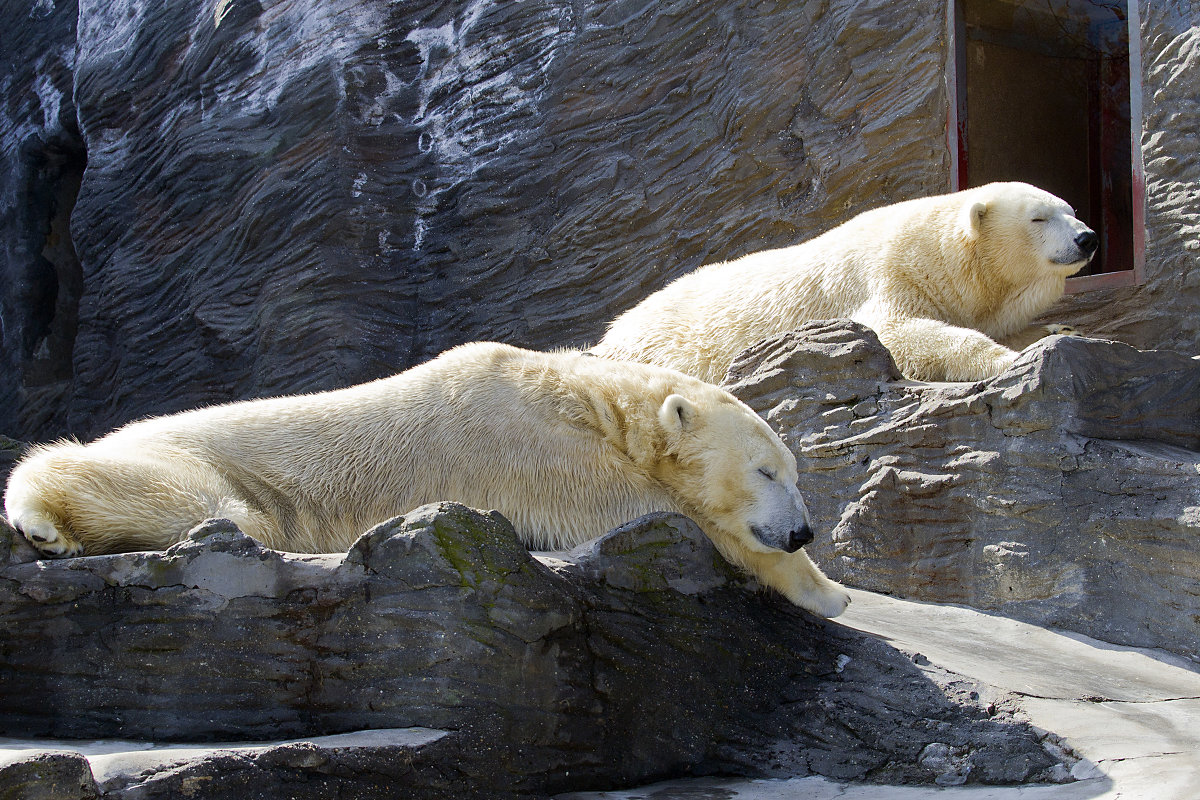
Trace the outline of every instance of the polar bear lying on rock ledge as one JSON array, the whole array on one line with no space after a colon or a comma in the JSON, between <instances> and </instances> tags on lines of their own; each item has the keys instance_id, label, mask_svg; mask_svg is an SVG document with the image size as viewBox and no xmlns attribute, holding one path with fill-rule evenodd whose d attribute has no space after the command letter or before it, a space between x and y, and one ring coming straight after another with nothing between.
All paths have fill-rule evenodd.
<instances>
[{"instance_id":1,"label":"polar bear lying on rock ledge","mask_svg":"<svg viewBox=\"0 0 1200 800\"><path fill-rule=\"evenodd\" d=\"M978 380L999 374L1017 358L1017 351L1049 333L1071 333L1067 326L1030 326L1030 322L1063 295L1065 279L1086 265L1098 248L1098 236L1074 216L1070 205L1051 194L1024 183L995 183L956 193L907 201L864 213L814 239L795 246L751 254L733 261L706 266L678 279L615 319L593 352L604 357L633 360L673 368L714 383L721 381L734 357L755 342L818 319L850 318L873 329L907 378L926 380Z\"/></svg>"},{"instance_id":2,"label":"polar bear lying on rock ledge","mask_svg":"<svg viewBox=\"0 0 1200 800\"><path fill-rule=\"evenodd\" d=\"M536 548L569 548L652 511L677 511L692 517L727 558L802 607L824 616L838 615L850 600L844 589L823 575L800 547L812 539L793 455L764 421L726 391L671 370L568 352L542 354L496 343L462 345L399 375L336 391L229 404L135 422L87 445L65 442L35 448L11 473L6 494L7 519L44 555L92 554L167 547L205 518L225 517L270 548L306 552L344 550L370 526L428 503L445 499L505 514L526 544Z\"/></svg>"}]
</instances>

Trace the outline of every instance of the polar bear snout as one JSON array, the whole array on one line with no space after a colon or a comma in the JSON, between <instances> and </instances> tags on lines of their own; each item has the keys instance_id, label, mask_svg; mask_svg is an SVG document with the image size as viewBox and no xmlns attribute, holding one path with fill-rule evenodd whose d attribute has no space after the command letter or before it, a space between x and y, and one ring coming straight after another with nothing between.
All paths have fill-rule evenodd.
<instances>
[{"instance_id":1,"label":"polar bear snout","mask_svg":"<svg viewBox=\"0 0 1200 800\"><path fill-rule=\"evenodd\" d=\"M1061 225L1058 229L1061 236L1059 249L1050 259L1053 263L1068 266L1087 263L1098 251L1100 244L1099 237L1096 232L1074 217L1067 216L1062 218L1067 225L1065 232Z\"/></svg>"},{"instance_id":2,"label":"polar bear snout","mask_svg":"<svg viewBox=\"0 0 1200 800\"><path fill-rule=\"evenodd\" d=\"M749 526L751 534L761 545L793 554L814 539L807 507L797 486L791 483L790 476L781 481L774 480L769 484L768 495L759 507L760 513L751 517Z\"/></svg>"},{"instance_id":3,"label":"polar bear snout","mask_svg":"<svg viewBox=\"0 0 1200 800\"><path fill-rule=\"evenodd\" d=\"M1093 230L1087 229L1076 236L1074 241L1077 247L1089 257L1097 251L1099 246L1099 237Z\"/></svg>"},{"instance_id":4,"label":"polar bear snout","mask_svg":"<svg viewBox=\"0 0 1200 800\"><path fill-rule=\"evenodd\" d=\"M801 527L789 533L787 548L784 548L787 552L791 553L800 549L805 545L814 540L813 532L808 524L804 523Z\"/></svg>"},{"instance_id":5,"label":"polar bear snout","mask_svg":"<svg viewBox=\"0 0 1200 800\"><path fill-rule=\"evenodd\" d=\"M750 530L752 535L760 542L769 547L782 550L788 553L793 553L814 540L814 535L808 521L803 521L800 525L781 536L767 526L751 525Z\"/></svg>"},{"instance_id":6,"label":"polar bear snout","mask_svg":"<svg viewBox=\"0 0 1200 800\"><path fill-rule=\"evenodd\" d=\"M1068 252L1060 259L1059 263L1070 265L1089 262L1098 250L1099 246L1099 236L1089 228L1085 227L1072 238L1072 246L1067 248Z\"/></svg>"}]
</instances>

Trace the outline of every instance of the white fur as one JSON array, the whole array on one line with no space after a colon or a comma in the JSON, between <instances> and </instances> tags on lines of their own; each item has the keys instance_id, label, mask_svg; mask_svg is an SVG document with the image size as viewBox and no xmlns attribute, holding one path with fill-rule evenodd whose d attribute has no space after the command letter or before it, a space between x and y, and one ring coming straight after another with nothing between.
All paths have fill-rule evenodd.
<instances>
[{"instance_id":1,"label":"white fur","mask_svg":"<svg viewBox=\"0 0 1200 800\"><path fill-rule=\"evenodd\" d=\"M447 499L503 512L526 544L539 549L571 547L654 510L678 511L692 516L725 556L802 607L829 617L841 612L850 598L800 551L783 552L792 532L808 528L793 455L764 421L725 391L672 370L569 353L537 353L491 342L461 346L400 375L337 391L224 405L135 422L88 445L61 443L37 448L16 467L9 480L5 507L10 522L47 556L165 548L207 517L228 517L269 547L304 552L344 550L368 527L426 503Z\"/></svg>"},{"instance_id":2,"label":"white fur","mask_svg":"<svg viewBox=\"0 0 1200 800\"><path fill-rule=\"evenodd\" d=\"M1072 241L1086 229L1063 200L1025 183L996 183L957 193L908 201L866 212L820 236L799 245L751 254L733 261L706 266L671 283L613 321L593 353L606 357L639 361L674 368L711 382L720 382L734 356L757 341L816 319L852 318L874 329L908 378L930 380L978 380L1003 371L1018 355L1006 343L1032 342L1029 323L1062 295L1065 278L1085 265L1089 259Z\"/></svg>"}]
</instances>

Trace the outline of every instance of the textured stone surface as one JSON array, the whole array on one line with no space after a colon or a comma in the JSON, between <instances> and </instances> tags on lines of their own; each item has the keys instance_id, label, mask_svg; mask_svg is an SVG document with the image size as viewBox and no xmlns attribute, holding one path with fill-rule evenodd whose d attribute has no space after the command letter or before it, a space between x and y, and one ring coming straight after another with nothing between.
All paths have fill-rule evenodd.
<instances>
[{"instance_id":1,"label":"textured stone surface","mask_svg":"<svg viewBox=\"0 0 1200 800\"><path fill-rule=\"evenodd\" d=\"M1047 747L1069 754L1070 772L1080 780L1069 785L958 787L949 795L944 787L960 777L962 764L951 745L936 742L921 752L921 761L946 764L939 786L899 786L841 782L818 776L764 780L728 778L689 779L631 789L561 796L559 800L693 800L703 798L730 800L938 800L1116 800L1129 797L1151 800L1194 800L1200 780L1200 675L1192 664L1163 651L1117 647L1076 634L1053 631L967 608L912 602L851 589L853 602L842 619L846 625L884 637L894 646L911 655L925 673L937 676L948 671L965 684L974 685L988 702L995 693L1016 693L1022 713L1037 727L1047 731Z\"/></svg>"},{"instance_id":2,"label":"textured stone surface","mask_svg":"<svg viewBox=\"0 0 1200 800\"><path fill-rule=\"evenodd\" d=\"M129 554L53 561L15 561L0 569L0 612L11 627L0 645L0 733L24 736L204 739L306 737L359 730L420 727L454 732L395 758L421 764L452 763L425 776L414 766L408 787L377 796L435 796L453 786L532 793L625 784L669 775L722 773L930 782L946 771L918 757L933 742L952 747L974 782L1025 782L1062 774L1037 733L1017 719L1014 697L981 698L977 688L949 676L932 676L883 642L807 614L743 582L688 519L666 514L643 518L569 554L534 557L521 547L507 522L452 504L431 505L371 530L344 555L296 556L265 550L224 521L212 521L164 553ZM329 746L270 745L247 754L201 754L182 774L236 788L283 769L282 786L294 786L302 773L323 786ZM106 797L169 796L181 779L176 774L154 777L156 794L121 794L138 782L99 776ZM377 790L379 769L363 768L364 785ZM235 796L226 788L208 797Z\"/></svg>"},{"instance_id":3,"label":"textured stone surface","mask_svg":"<svg viewBox=\"0 0 1200 800\"><path fill-rule=\"evenodd\" d=\"M799 458L803 491L820 533L810 549L830 574L856 586L927 600L963 603L1022 619L1083 632L1111 642L1164 648L1200 659L1200 361L1170 351L1139 351L1120 343L1056 336L1033 346L1008 372L978 384L927 384L898 380L889 356L871 331L849 322L827 322L768 340L747 351L732 365L726 387L770 420Z\"/></svg>"},{"instance_id":4,"label":"textured stone surface","mask_svg":"<svg viewBox=\"0 0 1200 800\"><path fill-rule=\"evenodd\" d=\"M945 0L899 4L877 0L741 6L720 3L540 0L524 3L360 0L184 0L159 9L134 0L11 0L0 42L0 365L0 430L23 439L94 435L132 418L217 400L345 385L396 371L463 340L486 338L539 347L596 341L606 320L698 265L805 239L869 207L948 190ZM1049 316L1136 345L1196 350L1200 325L1192 311L1200 300L1200 168L1194 136L1200 8L1194 0L1140 1L1147 219L1146 284L1073 297Z\"/></svg>"},{"instance_id":5,"label":"textured stone surface","mask_svg":"<svg viewBox=\"0 0 1200 800\"><path fill-rule=\"evenodd\" d=\"M0 434L0 500L2 500L9 473L27 449L25 444L4 436ZM3 563L3 556L0 556L0 563ZM3 524L2 518L0 524Z\"/></svg>"},{"instance_id":6,"label":"textured stone surface","mask_svg":"<svg viewBox=\"0 0 1200 800\"><path fill-rule=\"evenodd\" d=\"M51 750L18 757L0 756L0 797L4 800L96 800L100 794L87 759L78 753Z\"/></svg>"},{"instance_id":7,"label":"textured stone surface","mask_svg":"<svg viewBox=\"0 0 1200 800\"><path fill-rule=\"evenodd\" d=\"M517 796L516 787L500 786L484 792L477 778L462 771L458 765L473 762L460 751L463 736L444 731L417 729L377 730L272 743L201 746L161 745L145 750L115 753L89 758L102 799L173 800L180 797L221 798L253 797L257 800L300 800L304 798L422 798L429 797L504 798Z\"/></svg>"},{"instance_id":8,"label":"textured stone surface","mask_svg":"<svg viewBox=\"0 0 1200 800\"><path fill-rule=\"evenodd\" d=\"M1057 632L962 607L912 602L852 589L853 602L841 621L854 628L879 636L906 655L924 677L960 697L975 692L980 703L1002 712L1013 702L1038 730L1045 748L1060 755L1063 769L1080 779L1071 785L959 786L953 796L981 800L1112 800L1118 797L1193 800L1200 771L1195 755L1200 745L1200 674L1189 664L1162 651L1117 647L1076 634ZM100 790L109 798L223 797L240 791L264 800L301 800L308 797L417 797L430 780L444 793L438 797L500 797L503 787L487 791L450 782L461 771L449 769L439 781L427 771L455 753L455 733L423 729L365 731L285 742L170 744L107 740L96 742L0 740L0 764L39 761L38 752L77 752L87 757ZM847 782L820 776L765 778L694 778L624 790L603 781L604 792L561 795L562 800L695 800L700 797L763 800L944 800L946 787L964 777L964 769L1011 769L1020 762L1001 753L963 752L947 742L932 742L922 749L917 760L944 768L932 785Z\"/></svg>"},{"instance_id":9,"label":"textured stone surface","mask_svg":"<svg viewBox=\"0 0 1200 800\"><path fill-rule=\"evenodd\" d=\"M0 239L6 242L0 315L8 381L0 382L0 431L38 441L67 432L86 438L134 417L218 400L346 385L398 370L464 340L492 338L539 348L595 341L607 320L668 280L704 263L803 239L874 205L941 191L946 185L943 3L925 0L901 6L876 0L729 7L727 3L538 0L523 3L365 0L187 0L154 6L135 0L80 0L12 0L0 49L0 181Z\"/></svg>"},{"instance_id":10,"label":"textured stone surface","mask_svg":"<svg viewBox=\"0 0 1200 800\"><path fill-rule=\"evenodd\" d=\"M43 741L0 740L0 797L18 800L95 800L99 798L130 800L176 800L180 798L254 798L258 800L301 800L305 798L424 798L428 797L505 798L520 796L518 787L499 785L485 788L468 769L477 762L461 752L463 734L420 728L373 730L284 741L195 744L137 742L116 740L94 741L51 740ZM467 763L468 773L459 767Z\"/></svg>"},{"instance_id":11,"label":"textured stone surface","mask_svg":"<svg viewBox=\"0 0 1200 800\"><path fill-rule=\"evenodd\" d=\"M0 318L0 427L9 432L66 431L67 402L72 386L72 356L83 277L68 223L87 158L72 99L74 75L77 4L69 0L62 2L5 2L5 24L0 32Z\"/></svg>"}]
</instances>

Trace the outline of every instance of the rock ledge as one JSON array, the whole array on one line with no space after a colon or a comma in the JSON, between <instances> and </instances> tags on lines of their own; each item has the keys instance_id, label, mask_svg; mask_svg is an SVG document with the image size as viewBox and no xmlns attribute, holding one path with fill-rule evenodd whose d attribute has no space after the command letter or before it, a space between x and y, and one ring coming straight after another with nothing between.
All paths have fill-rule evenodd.
<instances>
[{"instance_id":1,"label":"rock ledge","mask_svg":"<svg viewBox=\"0 0 1200 800\"><path fill-rule=\"evenodd\" d=\"M143 753L140 772L93 765L99 797L164 799L203 785L203 798L243 797L248 785L261 797L317 797L323 790L378 797L525 796L625 785L679 775L716 773L784 777L814 774L841 779L913 782L945 781L948 771L972 782L1007 783L1065 778L1064 765L1042 745L1045 737L1019 720L1010 697L989 697L949 675L939 682L883 641L811 616L746 582L722 560L690 519L666 513L640 519L570 553L536 556L523 549L505 519L447 503L425 507L368 531L346 554L300 556L266 550L226 521L210 521L168 551L48 561L12 560L0 569L0 608L12 631L0 645L0 731L10 736L226 743ZM50 758L70 781L86 777L75 757L36 756L1 767L0 780L9 784ZM950 760L930 757L933 744L949 748ZM395 728L427 731L416 743Z\"/></svg>"},{"instance_id":2,"label":"rock ledge","mask_svg":"<svg viewBox=\"0 0 1200 800\"><path fill-rule=\"evenodd\" d=\"M801 468L801 486L819 529L813 557L834 577L858 587L915 599L964 604L1035 623L1077 631L1111 643L1164 648L1200 661L1200 365L1200 360L1169 351L1140 351L1117 342L1054 336L1030 347L1009 371L984 382L932 384L901 380L887 352L870 330L850 322L818 322L759 343L735 360L725 386L769 420L794 450Z\"/></svg>"}]
</instances>

